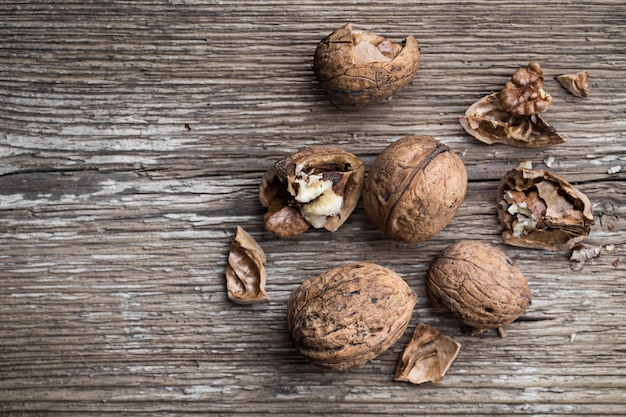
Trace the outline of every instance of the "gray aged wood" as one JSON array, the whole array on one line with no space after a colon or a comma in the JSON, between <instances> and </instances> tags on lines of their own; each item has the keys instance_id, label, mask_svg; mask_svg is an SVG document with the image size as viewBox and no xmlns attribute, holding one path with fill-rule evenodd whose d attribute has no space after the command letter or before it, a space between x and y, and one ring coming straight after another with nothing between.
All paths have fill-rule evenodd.
<instances>
[{"instance_id":1,"label":"gray aged wood","mask_svg":"<svg viewBox=\"0 0 626 417\"><path fill-rule=\"evenodd\" d=\"M626 4L612 1L511 2L291 1L8 1L0 7L0 411L1 415L303 415L623 415L626 405L626 238ZM411 246L387 239L365 218L361 205L338 232L310 231L298 237L281 240L264 231L257 189L264 169L291 152L310 144L333 144L357 154L369 165L383 148L402 135L428 133L452 147L464 159L470 180L467 197L454 221L432 240ZM395 269L419 295L413 319L401 341L364 367L341 374L315 368L293 348L286 331L286 299L302 281L340 263L367 259ZM596 223L586 243L604 247L601 256L587 262L581 271L570 270L569 254L514 248L501 244L493 194L503 172L526 158L542 169L552 157L552 169L577 185L593 201ZM432 258L449 243L471 237L494 244L513 258L527 275L534 298L530 309L499 338L494 331L470 337L448 313L432 308L425 295L425 273ZM389 101L360 111L339 109L328 102L311 73L312 54L320 39L345 22L399 40L413 33L421 45L422 61L416 80ZM546 89L556 100L544 116L569 142L542 150L483 145L464 133L457 119L472 102L501 88L516 68L532 60L540 61L546 73ZM415 325L428 323L462 343L460 355L440 383L417 386L392 381L395 364ZM237 306L226 298L224 271L228 249L237 224L257 239L267 253L269 304ZM552 77L582 70L590 72L591 98L580 99L568 94Z\"/></svg>"}]
</instances>

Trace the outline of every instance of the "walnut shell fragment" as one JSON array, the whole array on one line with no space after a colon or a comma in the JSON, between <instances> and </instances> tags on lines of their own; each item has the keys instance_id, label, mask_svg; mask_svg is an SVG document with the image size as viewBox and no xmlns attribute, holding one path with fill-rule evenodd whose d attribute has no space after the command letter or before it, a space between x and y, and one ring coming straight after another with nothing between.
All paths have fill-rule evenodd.
<instances>
[{"instance_id":1,"label":"walnut shell fragment","mask_svg":"<svg viewBox=\"0 0 626 417\"><path fill-rule=\"evenodd\" d=\"M502 239L505 243L513 246L542 249L552 251L571 249L588 235L594 220L591 203L587 197L564 179L551 171L517 167L507 172L501 181L497 191L498 215L500 222L504 228Z\"/></svg>"},{"instance_id":2,"label":"walnut shell fragment","mask_svg":"<svg viewBox=\"0 0 626 417\"><path fill-rule=\"evenodd\" d=\"M363 205L368 218L386 234L396 239L410 243L423 241L433 236L447 226L456 214L464 199L467 188L467 174L463 162L449 147L428 135L416 135L402 138L388 146L374 161L367 177L362 195Z\"/></svg>"},{"instance_id":3,"label":"walnut shell fragment","mask_svg":"<svg viewBox=\"0 0 626 417\"><path fill-rule=\"evenodd\" d=\"M588 82L588 71L582 71L575 74L563 74L556 77L557 80L561 85L563 87L572 94L577 97L589 97L590 93Z\"/></svg>"},{"instance_id":4,"label":"walnut shell fragment","mask_svg":"<svg viewBox=\"0 0 626 417\"><path fill-rule=\"evenodd\" d=\"M426 324L420 323L416 328L411 339L405 348L398 362L395 372L395 381L401 381L410 382L414 384L421 384L427 382L431 382L436 383L440 381L456 358L460 350L461 345L453 339L436 330L431 326Z\"/></svg>"},{"instance_id":5,"label":"walnut shell fragment","mask_svg":"<svg viewBox=\"0 0 626 417\"><path fill-rule=\"evenodd\" d=\"M459 118L459 122L467 133L479 140L487 144L501 143L519 147L537 148L566 142L553 128L538 115L547 109L553 101L552 97L543 90L544 73L539 64L535 62L530 62L527 68L519 68L500 92L488 95L473 104L466 110L465 115Z\"/></svg>"},{"instance_id":6,"label":"walnut shell fragment","mask_svg":"<svg viewBox=\"0 0 626 417\"><path fill-rule=\"evenodd\" d=\"M361 366L389 348L402 336L410 321L417 297L404 280L392 270L373 263L359 262L336 267L306 281L291 294L288 301L287 310L288 329L294 344L300 352L318 366L334 371L340 371Z\"/></svg>"},{"instance_id":7,"label":"walnut shell fragment","mask_svg":"<svg viewBox=\"0 0 626 417\"><path fill-rule=\"evenodd\" d=\"M266 229L280 237L300 235L311 227L322 228L334 232L345 222L358 203L363 186L365 174L364 163L354 155L336 147L313 146L305 148L278 162L266 171L259 188L259 197L262 205L268 209L264 217Z\"/></svg>"},{"instance_id":8,"label":"walnut shell fragment","mask_svg":"<svg viewBox=\"0 0 626 417\"><path fill-rule=\"evenodd\" d=\"M467 109L464 116L459 119L460 123L467 133L482 142L488 144L502 143L513 146L535 148L564 143L565 139L558 134L554 128L538 115L518 115L507 112L502 106L498 92L482 98Z\"/></svg>"},{"instance_id":9,"label":"walnut shell fragment","mask_svg":"<svg viewBox=\"0 0 626 417\"><path fill-rule=\"evenodd\" d=\"M451 311L456 318L472 329L473 334L479 333L487 329L499 329L502 336L504 333L502 328L517 319L531 303L531 294L525 277L517 265L510 260L503 252L489 244L474 240L463 240L449 246L430 264L427 277L427 288L430 301L436 307L443 307Z\"/></svg>"},{"instance_id":10,"label":"walnut shell fragment","mask_svg":"<svg viewBox=\"0 0 626 417\"><path fill-rule=\"evenodd\" d=\"M365 106L382 101L410 83L419 67L419 46L413 36L407 37L402 44L396 44L383 37L365 32L353 30L350 23L347 23L320 42L315 51L313 69L318 80L330 99L355 106Z\"/></svg>"},{"instance_id":11,"label":"walnut shell fragment","mask_svg":"<svg viewBox=\"0 0 626 417\"><path fill-rule=\"evenodd\" d=\"M268 301L269 298L265 291L266 279L267 275L264 265L266 261L266 256L263 250L257 242L241 227L237 226L236 234L231 244L230 251L226 268L226 276L227 292L229 299L239 304L248 304Z\"/></svg>"}]
</instances>

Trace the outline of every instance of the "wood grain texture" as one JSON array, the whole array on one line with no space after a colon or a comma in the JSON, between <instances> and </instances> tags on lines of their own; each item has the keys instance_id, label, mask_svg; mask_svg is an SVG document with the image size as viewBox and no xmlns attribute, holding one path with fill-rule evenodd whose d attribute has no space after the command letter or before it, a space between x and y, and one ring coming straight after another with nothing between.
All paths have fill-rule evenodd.
<instances>
[{"instance_id":1,"label":"wood grain texture","mask_svg":"<svg viewBox=\"0 0 626 417\"><path fill-rule=\"evenodd\" d=\"M614 1L446 2L286 0L262 1L7 1L0 8L0 412L6 416L205 415L536 415L623 415L626 404L626 82L626 5ZM453 223L429 241L412 245L387 239L366 218L361 205L337 232L311 231L295 238L277 239L264 230L257 190L262 174L272 163L309 144L333 144L354 153L370 166L375 156L394 140L408 134L430 134L455 149L466 165L469 178L468 195ZM403 338L386 352L360 369L342 373L325 372L309 363L292 345L286 330L286 300L299 283L341 263L365 260L393 268L419 295L413 318ZM603 246L603 253L576 272L570 269L569 255L503 246L495 206L496 185L505 172L526 158L542 169L552 156L552 169L576 185L593 203L596 223L586 243ZM449 243L470 237L494 244L516 261L528 278L533 297L532 307L499 338L493 331L470 337L448 313L432 308L425 295L425 275L431 259ZM314 47L326 35L346 22L399 40L413 33L421 46L421 67L412 83L388 101L371 108L353 110L332 106L319 88L311 70ZM547 149L525 149L483 145L464 133L457 119L473 101L502 87L514 70L534 59L541 63L546 73L546 89L556 100L544 117L569 141ZM395 364L417 323L428 323L463 344L459 356L440 383L416 386L392 381ZM243 226L262 246L268 257L267 305L239 306L227 300L224 273L228 250L237 225ZM591 95L587 100L569 95L553 78L557 74L589 70ZM621 173L607 173L614 166L622 166Z\"/></svg>"}]
</instances>

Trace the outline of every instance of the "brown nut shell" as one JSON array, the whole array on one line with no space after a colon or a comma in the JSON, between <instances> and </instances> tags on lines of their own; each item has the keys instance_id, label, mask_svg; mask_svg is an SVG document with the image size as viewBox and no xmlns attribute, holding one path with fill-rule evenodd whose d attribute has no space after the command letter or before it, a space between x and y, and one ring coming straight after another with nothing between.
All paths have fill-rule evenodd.
<instances>
[{"instance_id":1,"label":"brown nut shell","mask_svg":"<svg viewBox=\"0 0 626 417\"><path fill-rule=\"evenodd\" d=\"M266 256L260 245L241 227L237 226L236 234L231 244L225 275L226 276L227 292L228 298L239 304L249 304L267 301L270 299L265 290L266 280L267 274L265 268Z\"/></svg>"},{"instance_id":2,"label":"brown nut shell","mask_svg":"<svg viewBox=\"0 0 626 417\"><path fill-rule=\"evenodd\" d=\"M498 92L484 97L470 106L459 120L466 132L480 141L487 144L501 143L513 146L535 148L564 143L565 139L558 134L553 127L549 125L539 115L518 115L507 112L502 106Z\"/></svg>"},{"instance_id":3,"label":"brown nut shell","mask_svg":"<svg viewBox=\"0 0 626 417\"><path fill-rule=\"evenodd\" d=\"M334 232L345 222L358 203L364 182L365 172L364 163L354 155L339 148L327 146L315 146L302 149L275 164L265 172L260 185L259 196L262 205L268 209L265 215L265 228L280 237L294 236L302 233L312 226ZM312 216L307 208L322 202L325 195L341 200L340 208L329 215L315 215L317 222L312 223ZM307 202L297 201L300 190L316 179L321 183L332 184L323 196L319 196Z\"/></svg>"},{"instance_id":4,"label":"brown nut shell","mask_svg":"<svg viewBox=\"0 0 626 417\"><path fill-rule=\"evenodd\" d=\"M563 88L564 88L572 94L577 97L589 97L590 93L588 82L588 71L583 71L573 74L563 74L556 77L556 78Z\"/></svg>"},{"instance_id":5,"label":"brown nut shell","mask_svg":"<svg viewBox=\"0 0 626 417\"><path fill-rule=\"evenodd\" d=\"M458 320L471 327L474 333L479 333L485 329L502 328L517 319L531 303L531 294L526 279L520 269L501 251L489 244L473 240L463 240L449 246L431 263L428 273L427 284L428 296L434 306L448 308Z\"/></svg>"},{"instance_id":6,"label":"brown nut shell","mask_svg":"<svg viewBox=\"0 0 626 417\"><path fill-rule=\"evenodd\" d=\"M291 294L287 307L288 328L294 344L301 353L317 365L335 371L340 371L361 366L389 348L402 336L410 321L417 297L404 280L392 270L373 263L361 262L335 267L305 282Z\"/></svg>"},{"instance_id":7,"label":"brown nut shell","mask_svg":"<svg viewBox=\"0 0 626 417\"><path fill-rule=\"evenodd\" d=\"M383 37L364 32L353 31L351 24L347 23L320 42L315 52L313 69L319 82L331 100L355 106L366 106L386 99L411 82L419 67L419 46L413 36L407 37L402 45L393 43Z\"/></svg>"},{"instance_id":8,"label":"brown nut shell","mask_svg":"<svg viewBox=\"0 0 626 417\"><path fill-rule=\"evenodd\" d=\"M560 176L550 171L517 167L507 172L500 182L497 193L497 201L498 217L504 229L502 236L504 243L514 246L541 249L552 251L571 249L588 235L594 222L591 202L585 195Z\"/></svg>"},{"instance_id":9,"label":"brown nut shell","mask_svg":"<svg viewBox=\"0 0 626 417\"><path fill-rule=\"evenodd\" d=\"M410 382L414 384L421 384L427 382L437 383L441 380L460 351L461 345L453 339L440 332L429 325L420 323L416 328L411 339L405 348L398 362L395 372L395 381L401 381Z\"/></svg>"},{"instance_id":10,"label":"brown nut shell","mask_svg":"<svg viewBox=\"0 0 626 417\"><path fill-rule=\"evenodd\" d=\"M438 233L453 219L464 199L467 188L467 174L463 161L447 146L428 135L416 135L402 138L387 147L375 160L367 177L362 195L363 205L368 218L387 235L405 242L412 243L423 241Z\"/></svg>"}]
</instances>

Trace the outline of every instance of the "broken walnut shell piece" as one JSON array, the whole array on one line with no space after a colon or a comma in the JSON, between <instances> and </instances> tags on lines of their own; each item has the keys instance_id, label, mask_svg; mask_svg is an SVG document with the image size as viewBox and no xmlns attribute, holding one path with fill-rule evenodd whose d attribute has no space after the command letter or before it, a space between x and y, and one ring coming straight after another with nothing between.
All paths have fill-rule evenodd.
<instances>
[{"instance_id":1,"label":"broken walnut shell piece","mask_svg":"<svg viewBox=\"0 0 626 417\"><path fill-rule=\"evenodd\" d=\"M461 240L447 247L432 261L427 274L427 289L430 302L436 307L443 307L451 311L458 320L472 328L472 334L476 334L488 329L498 329L501 336L504 335L503 327L509 324L521 316L531 303L531 295L526 278L517 265L501 251L492 245L476 240Z\"/></svg>"},{"instance_id":2,"label":"broken walnut shell piece","mask_svg":"<svg viewBox=\"0 0 626 417\"><path fill-rule=\"evenodd\" d=\"M575 74L563 74L556 77L557 81L568 91L572 94L577 97L589 97L590 93L588 82L588 71L582 71Z\"/></svg>"},{"instance_id":3,"label":"broken walnut shell piece","mask_svg":"<svg viewBox=\"0 0 626 417\"><path fill-rule=\"evenodd\" d=\"M539 63L533 61L529 63L526 68L518 68L499 94L500 100L505 111L518 115L536 115L546 110L552 104L553 98L543 90L544 77L544 73Z\"/></svg>"},{"instance_id":4,"label":"broken walnut shell piece","mask_svg":"<svg viewBox=\"0 0 626 417\"><path fill-rule=\"evenodd\" d=\"M331 101L336 101L354 106L366 106L386 99L411 82L419 67L419 46L413 36L407 37L402 44L396 44L381 36L365 32L353 30L350 23L346 23L319 43L315 51L313 68L317 79Z\"/></svg>"},{"instance_id":5,"label":"broken walnut shell piece","mask_svg":"<svg viewBox=\"0 0 626 417\"><path fill-rule=\"evenodd\" d=\"M293 291L289 298L287 306L287 317L289 333L296 348L315 365L334 371L341 371L362 366L388 349L402 336L408 325L418 296L400 276L390 269L373 263L365 262L358 262L338 266L306 281Z\"/></svg>"},{"instance_id":6,"label":"broken walnut shell piece","mask_svg":"<svg viewBox=\"0 0 626 417\"><path fill-rule=\"evenodd\" d=\"M466 132L483 143L490 144L501 143L513 146L535 148L564 143L565 139L558 134L553 127L548 124L538 115L518 115L507 112L503 107L497 92L484 97L469 107L459 121Z\"/></svg>"},{"instance_id":7,"label":"broken walnut shell piece","mask_svg":"<svg viewBox=\"0 0 626 417\"><path fill-rule=\"evenodd\" d=\"M264 217L265 228L279 237L285 237L299 235L311 227L322 228L334 232L345 222L356 206L360 198L365 176L364 163L354 155L339 148L326 146L312 146L300 150L275 164L267 170L262 179L259 191L259 197L262 205L268 209Z\"/></svg>"},{"instance_id":8,"label":"broken walnut shell piece","mask_svg":"<svg viewBox=\"0 0 626 417\"><path fill-rule=\"evenodd\" d=\"M542 249L552 251L571 249L588 235L594 222L591 202L588 197L563 178L550 171L517 167L507 172L500 182L497 193L497 207L499 220L503 227L502 238L503 242L513 246Z\"/></svg>"},{"instance_id":9,"label":"broken walnut shell piece","mask_svg":"<svg viewBox=\"0 0 626 417\"><path fill-rule=\"evenodd\" d=\"M268 301L269 298L265 291L266 279L267 275L264 265L266 261L266 256L263 250L257 242L241 227L237 226L236 234L231 244L226 271L227 296L233 301L239 304L249 304Z\"/></svg>"},{"instance_id":10,"label":"broken walnut shell piece","mask_svg":"<svg viewBox=\"0 0 626 417\"><path fill-rule=\"evenodd\" d=\"M431 326L421 322L416 328L411 339L406 346L398 362L395 372L395 380L420 384L427 382L431 382L436 383L440 381L456 358L460 350L461 345L453 339L438 331Z\"/></svg>"}]
</instances>

